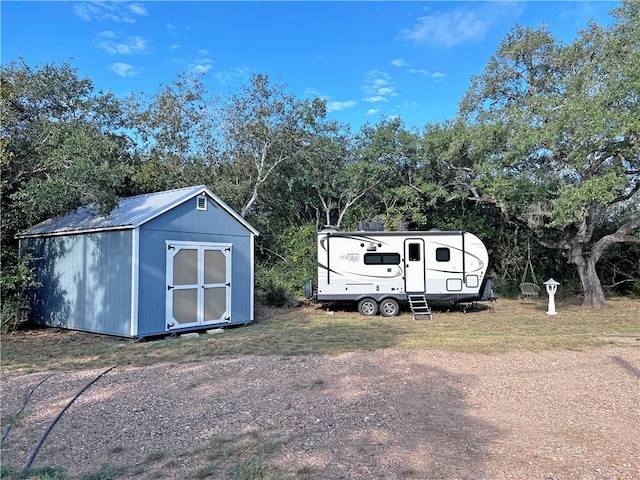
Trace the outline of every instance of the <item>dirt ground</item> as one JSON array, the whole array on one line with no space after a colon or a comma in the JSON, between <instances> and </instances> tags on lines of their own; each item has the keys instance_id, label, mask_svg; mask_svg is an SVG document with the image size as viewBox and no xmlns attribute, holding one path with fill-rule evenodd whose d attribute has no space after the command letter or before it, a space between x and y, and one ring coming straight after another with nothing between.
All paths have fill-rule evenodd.
<instances>
[{"instance_id":1,"label":"dirt ground","mask_svg":"<svg viewBox=\"0 0 640 480\"><path fill-rule=\"evenodd\" d=\"M230 479L241 463L278 474L256 478L355 479L640 479L640 340L630 339L606 347L581 351L512 352L496 356L435 351L389 350L351 353L338 356L245 356L179 364L161 364L145 367L118 367L104 374L69 407L39 449L32 465L63 467L71 478L79 478L83 473L110 470L119 478L213 478ZM53 419L81 389L106 369L56 372L33 392L22 415L16 419L1 446L2 464L23 469ZM1 396L3 435L10 419L19 411L31 389L48 373L4 373Z\"/></svg>"}]
</instances>

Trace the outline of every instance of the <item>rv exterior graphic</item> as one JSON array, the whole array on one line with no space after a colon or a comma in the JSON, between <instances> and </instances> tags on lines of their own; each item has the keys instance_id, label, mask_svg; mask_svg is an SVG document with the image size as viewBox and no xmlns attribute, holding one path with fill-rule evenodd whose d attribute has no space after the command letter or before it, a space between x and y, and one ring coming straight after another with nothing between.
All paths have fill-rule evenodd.
<instances>
[{"instance_id":1,"label":"rv exterior graphic","mask_svg":"<svg viewBox=\"0 0 640 480\"><path fill-rule=\"evenodd\" d=\"M487 249L480 239L471 233L460 231L438 231L392 232L372 231L342 232L331 226L325 226L318 234L317 242L318 260L317 301L357 302L360 314L393 316L399 314L399 304L411 303L411 296L421 296L425 301L457 303L490 300L493 283L485 277L488 265Z\"/></svg>"}]
</instances>

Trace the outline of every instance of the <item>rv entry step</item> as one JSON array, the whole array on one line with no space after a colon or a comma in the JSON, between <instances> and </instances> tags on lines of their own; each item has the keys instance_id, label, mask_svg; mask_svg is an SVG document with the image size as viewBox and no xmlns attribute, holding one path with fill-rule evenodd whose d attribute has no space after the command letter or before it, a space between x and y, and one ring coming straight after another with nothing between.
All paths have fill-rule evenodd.
<instances>
[{"instance_id":1,"label":"rv entry step","mask_svg":"<svg viewBox=\"0 0 640 480\"><path fill-rule=\"evenodd\" d=\"M431 309L428 304L426 298L425 294L408 294L407 296L414 320L418 318L427 316L432 320L432 314Z\"/></svg>"}]
</instances>

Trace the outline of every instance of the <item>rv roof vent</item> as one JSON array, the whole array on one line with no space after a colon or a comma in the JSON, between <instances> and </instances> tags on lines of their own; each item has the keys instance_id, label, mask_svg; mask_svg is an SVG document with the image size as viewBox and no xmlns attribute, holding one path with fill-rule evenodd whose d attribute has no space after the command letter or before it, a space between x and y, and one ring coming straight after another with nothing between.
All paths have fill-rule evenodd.
<instances>
[{"instance_id":1,"label":"rv roof vent","mask_svg":"<svg viewBox=\"0 0 640 480\"><path fill-rule=\"evenodd\" d=\"M320 231L338 231L338 228L332 225L323 225Z\"/></svg>"},{"instance_id":2,"label":"rv roof vent","mask_svg":"<svg viewBox=\"0 0 640 480\"><path fill-rule=\"evenodd\" d=\"M384 231L384 224L381 222L359 222L358 225L358 230L360 231L379 232Z\"/></svg>"}]
</instances>

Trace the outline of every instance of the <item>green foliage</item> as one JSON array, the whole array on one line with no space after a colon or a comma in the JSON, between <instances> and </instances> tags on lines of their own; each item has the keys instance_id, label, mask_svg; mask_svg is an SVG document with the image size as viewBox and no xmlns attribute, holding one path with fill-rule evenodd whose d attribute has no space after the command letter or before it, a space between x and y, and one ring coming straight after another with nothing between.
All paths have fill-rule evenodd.
<instances>
[{"instance_id":1,"label":"green foliage","mask_svg":"<svg viewBox=\"0 0 640 480\"><path fill-rule=\"evenodd\" d=\"M571 222L576 223L583 222L589 213L589 206L594 204L605 205L615 202L615 199L619 192L624 191L627 187L624 174L615 170L610 170L594 178L588 178L578 183L570 188L563 188L554 202L551 226L564 226Z\"/></svg>"},{"instance_id":2,"label":"green foliage","mask_svg":"<svg viewBox=\"0 0 640 480\"><path fill-rule=\"evenodd\" d=\"M157 93L150 95L138 94L130 95L124 102L123 120L132 138L136 160L135 168L131 176L131 189L136 193L146 193L193 185L210 183L212 173L192 167L209 156L217 153L216 131L210 111L206 108L208 100L206 89L199 75L178 74L170 85L160 85Z\"/></svg>"},{"instance_id":3,"label":"green foliage","mask_svg":"<svg viewBox=\"0 0 640 480\"><path fill-rule=\"evenodd\" d=\"M623 0L613 12L613 22L604 28L590 23L569 45L558 41L547 28L513 27L461 101L459 118L408 130L400 118L385 118L353 134L348 126L327 119L324 99L300 100L266 75L253 75L248 84L226 97L209 94L201 77L182 74L150 95L132 95L121 102L111 94L95 93L91 80L80 78L69 63L30 67L21 60L2 65L0 107L2 180L2 329L16 328L27 305L24 294L34 281L26 263L18 262L15 233L42 220L93 202L107 213L122 194L134 194L205 183L261 232L256 245L256 294L261 301L281 306L303 291L304 282L316 276L316 229L327 223L353 230L359 221L383 221L390 230L440 229L473 231L487 244L490 254L490 274L502 295L516 290L526 261L526 239L530 236L537 275L557 277L570 292L577 285L597 291L601 277L607 293L638 294L637 248L640 232L637 197L640 186L640 2Z\"/></svg>"},{"instance_id":4,"label":"green foliage","mask_svg":"<svg viewBox=\"0 0 640 480\"><path fill-rule=\"evenodd\" d=\"M307 279L314 279L316 275L317 256L316 251L316 231L314 225L307 225L303 227L289 227L278 234L263 238L259 237L259 244L257 248L260 259L256 267L256 289L259 297L268 305L281 306L295 296L303 295L304 289L304 284Z\"/></svg>"},{"instance_id":5,"label":"green foliage","mask_svg":"<svg viewBox=\"0 0 640 480\"><path fill-rule=\"evenodd\" d=\"M310 143L309 132L314 123L324 112L313 102L299 100L286 89L286 85L278 82L272 82L267 75L258 74L251 77L250 85L242 87L220 106L220 120L226 128L221 132L223 153L219 178L219 191L222 196L231 199L231 203L243 216L259 213L260 201L273 178L288 165L304 157L304 153Z\"/></svg>"},{"instance_id":6,"label":"green foliage","mask_svg":"<svg viewBox=\"0 0 640 480\"><path fill-rule=\"evenodd\" d=\"M126 137L115 132L120 125L120 104L111 94L95 94L90 80L77 78L77 73L69 64L37 66L34 70L22 62L12 62L1 68L2 96L1 112L2 124L2 212L3 238L11 238L15 232L50 217L65 213L81 205L96 204L104 211L110 211L117 202L117 193L129 172Z\"/></svg>"},{"instance_id":7,"label":"green foliage","mask_svg":"<svg viewBox=\"0 0 640 480\"><path fill-rule=\"evenodd\" d=\"M605 291L611 294L615 294L636 297L640 297L640 244L626 245L620 244L616 244L606 251L601 261L598 266L598 275L602 280Z\"/></svg>"},{"instance_id":8,"label":"green foliage","mask_svg":"<svg viewBox=\"0 0 640 480\"><path fill-rule=\"evenodd\" d=\"M68 63L29 67L22 60L2 65L0 72L1 92L0 115L1 123L2 209L0 213L2 252L2 331L16 328L29 310L24 294L31 285L33 277L25 259L19 261L15 235L20 231L47 218L66 213L82 205L95 204L104 212L110 211L117 203L119 191L130 173L126 138L116 132L120 125L120 104L111 94L94 93L91 80L78 78L77 73Z\"/></svg>"},{"instance_id":9,"label":"green foliage","mask_svg":"<svg viewBox=\"0 0 640 480\"><path fill-rule=\"evenodd\" d=\"M3 248L1 253L2 274L0 278L0 289L2 300L0 308L1 314L1 332L5 333L17 330L21 324L26 321L30 306L27 294L30 289L39 285L35 280L35 272L30 265L32 258L29 254L19 258L16 254L15 250Z\"/></svg>"},{"instance_id":10,"label":"green foliage","mask_svg":"<svg viewBox=\"0 0 640 480\"><path fill-rule=\"evenodd\" d=\"M256 291L258 298L264 305L278 307L284 306L292 296L292 290L289 285L286 285L284 281L277 276L279 272L265 271L260 275L256 281Z\"/></svg>"},{"instance_id":11,"label":"green foliage","mask_svg":"<svg viewBox=\"0 0 640 480\"><path fill-rule=\"evenodd\" d=\"M614 12L615 22L605 29L591 23L571 44L566 45L553 38L547 28L515 27L504 39L482 74L473 78L471 87L461 102L462 118L469 127L465 152L473 161L468 170L470 191L476 200L496 204L507 221L527 229L548 247L557 249L575 266L585 292L585 304L603 307L604 297L595 267L605 250L614 244L637 241L632 232L640 227L637 217L616 225L617 235L603 235L602 227L617 209L633 209L632 199L640 189L640 144L637 133L640 104L640 2L624 1Z\"/></svg>"}]
</instances>

